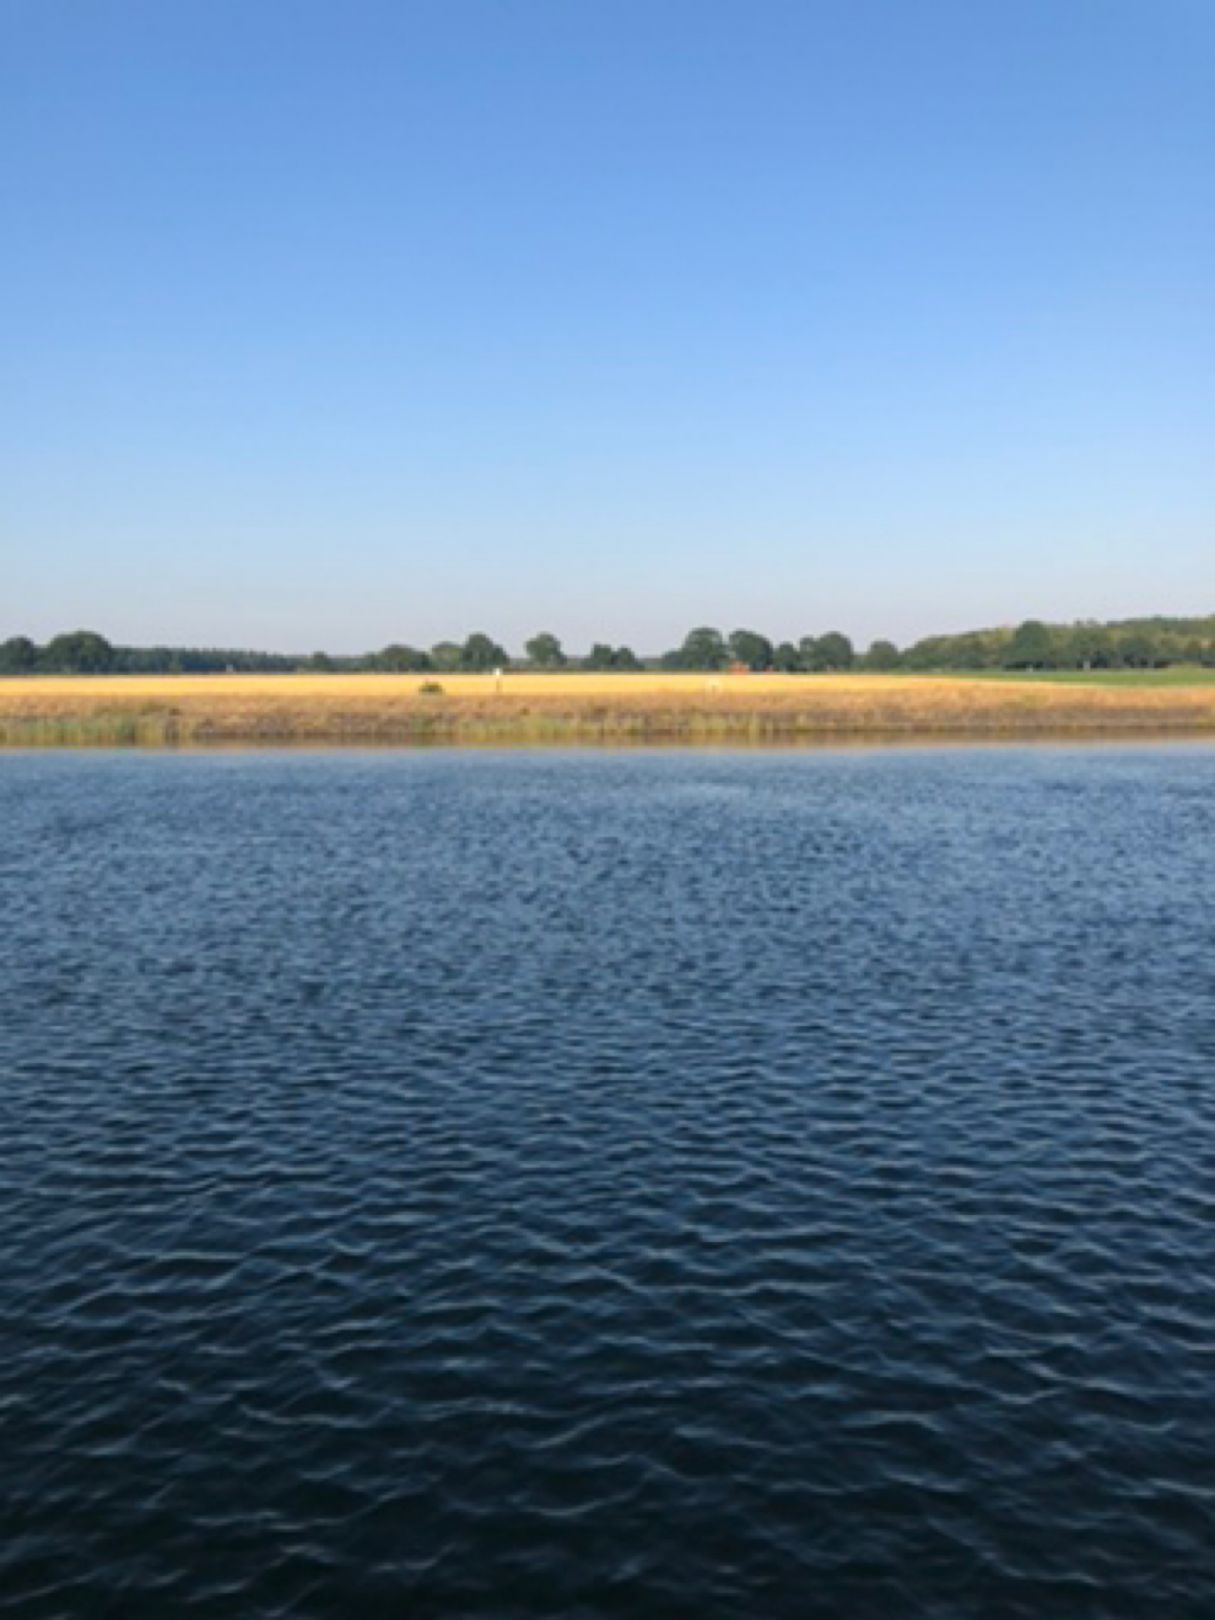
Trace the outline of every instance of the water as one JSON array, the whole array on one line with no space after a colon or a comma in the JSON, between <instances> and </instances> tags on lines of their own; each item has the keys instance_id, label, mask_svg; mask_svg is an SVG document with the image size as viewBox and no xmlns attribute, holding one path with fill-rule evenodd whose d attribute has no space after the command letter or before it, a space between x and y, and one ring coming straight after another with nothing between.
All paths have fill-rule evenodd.
<instances>
[{"instance_id":1,"label":"water","mask_svg":"<svg viewBox=\"0 0 1215 1620\"><path fill-rule=\"evenodd\" d=\"M24 1616L966 1616L1210 1616L1215 1594L1215 750L1165 749L831 754L29 756L0 757L0 1613Z\"/></svg>"}]
</instances>

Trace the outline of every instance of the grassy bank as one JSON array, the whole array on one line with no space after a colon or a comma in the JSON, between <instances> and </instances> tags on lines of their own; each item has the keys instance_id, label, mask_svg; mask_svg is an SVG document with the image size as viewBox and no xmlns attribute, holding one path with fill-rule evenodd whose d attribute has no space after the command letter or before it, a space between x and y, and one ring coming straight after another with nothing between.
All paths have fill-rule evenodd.
<instances>
[{"instance_id":1,"label":"grassy bank","mask_svg":"<svg viewBox=\"0 0 1215 1620\"><path fill-rule=\"evenodd\" d=\"M1215 682L1050 681L867 675L806 675L573 674L440 677L441 693L427 693L419 676L353 675L74 677L0 680L0 744L10 746L199 746L209 744L434 743L787 742L844 737L954 736L1007 737L1215 732Z\"/></svg>"},{"instance_id":2,"label":"grassy bank","mask_svg":"<svg viewBox=\"0 0 1215 1620\"><path fill-rule=\"evenodd\" d=\"M975 672L972 679L1021 682L1042 682L1089 686L1106 686L1132 688L1151 687L1197 687L1215 685L1215 667L1192 665L1174 665L1156 669L1052 670L1017 672L998 670Z\"/></svg>"}]
</instances>

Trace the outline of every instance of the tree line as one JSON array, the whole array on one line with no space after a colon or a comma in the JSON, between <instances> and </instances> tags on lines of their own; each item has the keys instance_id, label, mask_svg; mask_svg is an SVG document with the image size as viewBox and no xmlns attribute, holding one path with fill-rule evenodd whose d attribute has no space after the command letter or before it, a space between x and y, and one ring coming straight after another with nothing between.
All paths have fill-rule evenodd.
<instances>
[{"instance_id":1,"label":"tree line","mask_svg":"<svg viewBox=\"0 0 1215 1620\"><path fill-rule=\"evenodd\" d=\"M519 660L491 635L477 631L460 641L441 641L426 649L399 642L362 655L278 654L246 650L116 646L96 631L80 630L57 635L42 646L20 634L0 643L0 674L79 673L327 672L482 672L507 668L618 670L662 669L711 672L735 668L757 671L824 672L854 669L919 671L1146 669L1182 664L1215 666L1215 616L1190 618L1157 617L1104 623L1085 621L1061 626L1031 619L1017 626L926 637L902 649L889 640L877 640L861 653L840 630L775 642L758 631L739 629L727 634L705 625L689 631L678 647L655 656L639 657L629 646L595 643L586 655L570 655L556 634L541 631L527 641Z\"/></svg>"}]
</instances>

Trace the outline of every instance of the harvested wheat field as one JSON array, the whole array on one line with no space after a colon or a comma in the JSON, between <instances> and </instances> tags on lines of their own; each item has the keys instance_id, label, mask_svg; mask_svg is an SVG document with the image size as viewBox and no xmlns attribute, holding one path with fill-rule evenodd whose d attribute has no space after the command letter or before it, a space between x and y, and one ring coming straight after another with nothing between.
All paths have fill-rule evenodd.
<instances>
[{"instance_id":1,"label":"harvested wheat field","mask_svg":"<svg viewBox=\"0 0 1215 1620\"><path fill-rule=\"evenodd\" d=\"M1215 733L1215 685L1138 686L895 675L738 675L508 672L499 679L491 675L274 675L41 677L0 679L0 745L198 745L218 743L550 743L641 742L772 743L872 737L1020 737L1074 735Z\"/></svg>"}]
</instances>

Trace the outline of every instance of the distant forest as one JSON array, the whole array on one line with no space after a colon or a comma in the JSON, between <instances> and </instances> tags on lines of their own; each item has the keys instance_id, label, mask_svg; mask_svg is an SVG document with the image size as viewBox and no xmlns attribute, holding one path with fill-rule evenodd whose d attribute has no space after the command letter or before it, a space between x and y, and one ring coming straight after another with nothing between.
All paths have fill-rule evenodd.
<instances>
[{"instance_id":1,"label":"distant forest","mask_svg":"<svg viewBox=\"0 0 1215 1620\"><path fill-rule=\"evenodd\" d=\"M850 670L906 671L1149 669L1178 664L1215 665L1215 616L1189 618L1155 617L1104 623L1087 621L1064 625L1029 620L1017 626L926 637L903 649L879 639L862 652L839 630L778 643L751 629L724 633L708 626L691 630L679 647L657 656L639 657L628 647L596 643L586 655L569 655L554 634L541 631L526 643L522 658L514 658L492 637L478 631L461 642L443 641L426 650L399 643L363 655L339 656L321 652L293 655L240 650L159 646L140 648L115 645L96 632L81 630L58 635L42 646L21 635L0 643L0 674L80 673L311 672L428 672L487 671L495 668L718 671L736 666L756 671L819 672Z\"/></svg>"}]
</instances>

